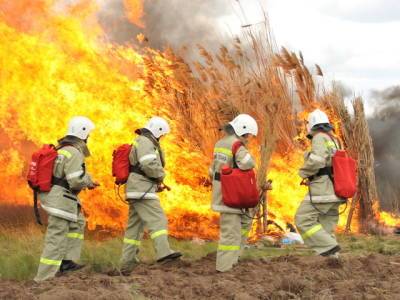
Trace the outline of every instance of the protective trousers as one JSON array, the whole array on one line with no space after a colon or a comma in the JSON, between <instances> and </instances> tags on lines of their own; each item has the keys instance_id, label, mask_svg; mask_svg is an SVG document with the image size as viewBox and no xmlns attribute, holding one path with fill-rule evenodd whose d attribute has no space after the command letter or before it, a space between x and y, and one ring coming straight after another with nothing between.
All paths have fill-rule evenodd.
<instances>
[{"instance_id":1,"label":"protective trousers","mask_svg":"<svg viewBox=\"0 0 400 300\"><path fill-rule=\"evenodd\" d=\"M326 252L338 245L334 232L334 231L339 219L339 214L338 212L340 203L336 202L332 203L323 203L313 204L308 200L304 200L300 205L296 213L295 220L297 229L298 229L306 245L313 249L313 250L319 254Z\"/></svg>"},{"instance_id":2,"label":"protective trousers","mask_svg":"<svg viewBox=\"0 0 400 300\"><path fill-rule=\"evenodd\" d=\"M242 251L243 247L247 240L252 221L252 219L243 214L220 213L220 237L218 247L216 262L216 270L221 272L225 272L230 270L237 263Z\"/></svg>"},{"instance_id":3,"label":"protective trousers","mask_svg":"<svg viewBox=\"0 0 400 300\"><path fill-rule=\"evenodd\" d=\"M37 276L33 279L37 282L45 280L54 277L60 267L62 260L71 260L76 261L80 259L81 249L84 236L85 220L83 215L80 211L78 217L78 222L74 222L50 215L49 216L44 248L40 260Z\"/></svg>"},{"instance_id":4,"label":"protective trousers","mask_svg":"<svg viewBox=\"0 0 400 300\"><path fill-rule=\"evenodd\" d=\"M173 253L169 246L167 226L167 219L158 199L145 199L141 200L130 200L129 215L128 223L123 242L124 243L121 261L121 270L129 271L133 269L138 260L136 256L142 239L144 228L145 226L150 232L150 236L153 241L156 252L156 256L157 260Z\"/></svg>"}]
</instances>

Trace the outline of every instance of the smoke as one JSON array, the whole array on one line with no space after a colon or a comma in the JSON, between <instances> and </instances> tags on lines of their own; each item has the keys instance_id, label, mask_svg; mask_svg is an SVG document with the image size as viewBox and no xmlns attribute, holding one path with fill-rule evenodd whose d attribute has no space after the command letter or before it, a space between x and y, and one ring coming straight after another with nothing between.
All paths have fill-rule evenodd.
<instances>
[{"instance_id":1,"label":"smoke","mask_svg":"<svg viewBox=\"0 0 400 300\"><path fill-rule=\"evenodd\" d=\"M374 99L375 111L373 115L369 120L369 124L373 141L375 153L375 169L377 178L379 197L380 195L382 208L388 210L394 210L400 213L400 187L399 183L400 173L400 86L393 86L380 91L373 91L372 98Z\"/></svg>"},{"instance_id":2,"label":"smoke","mask_svg":"<svg viewBox=\"0 0 400 300\"><path fill-rule=\"evenodd\" d=\"M354 91L347 85L342 81L334 80L332 83L332 85L342 97L347 98L348 98L354 95Z\"/></svg>"},{"instance_id":3,"label":"smoke","mask_svg":"<svg viewBox=\"0 0 400 300\"><path fill-rule=\"evenodd\" d=\"M102 0L100 3L101 10L99 14L100 22L111 41L119 43L130 43L135 42L137 34L142 33L148 38L149 47L161 49L167 45L175 49L179 49L183 46L191 47L200 44L207 46L219 46L221 42L225 37L221 35L224 30L225 25L222 18L235 15L235 6L238 6L237 1L231 0L216 0L212 1L196 0L158 0L144 1L144 15L142 19L145 25L144 29L138 27L131 23L127 18L123 0L112 0L106 1Z\"/></svg>"}]
</instances>

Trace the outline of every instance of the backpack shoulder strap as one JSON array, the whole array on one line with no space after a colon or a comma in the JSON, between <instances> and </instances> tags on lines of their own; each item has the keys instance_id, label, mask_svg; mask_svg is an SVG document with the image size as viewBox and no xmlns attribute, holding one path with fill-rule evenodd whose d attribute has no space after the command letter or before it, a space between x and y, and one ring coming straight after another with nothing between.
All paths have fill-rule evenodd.
<instances>
[{"instance_id":1,"label":"backpack shoulder strap","mask_svg":"<svg viewBox=\"0 0 400 300\"><path fill-rule=\"evenodd\" d=\"M234 156L242 145L243 147L243 143L240 141L236 141L232 146L232 153Z\"/></svg>"},{"instance_id":2,"label":"backpack shoulder strap","mask_svg":"<svg viewBox=\"0 0 400 300\"><path fill-rule=\"evenodd\" d=\"M57 151L65 147L70 146L75 148L76 150L76 147L72 144L62 144L64 145L59 145L55 146L56 151Z\"/></svg>"},{"instance_id":3,"label":"backpack shoulder strap","mask_svg":"<svg viewBox=\"0 0 400 300\"><path fill-rule=\"evenodd\" d=\"M240 141L236 141L232 146L232 147L231 151L232 149L233 159L233 168L238 168L238 167L235 156L241 146L243 146L243 143Z\"/></svg>"},{"instance_id":4,"label":"backpack shoulder strap","mask_svg":"<svg viewBox=\"0 0 400 300\"><path fill-rule=\"evenodd\" d=\"M334 143L336 150L341 150L341 145L339 139L338 140L335 136L330 133L326 132L320 132L317 134L321 134L326 136Z\"/></svg>"},{"instance_id":5,"label":"backpack shoulder strap","mask_svg":"<svg viewBox=\"0 0 400 300\"><path fill-rule=\"evenodd\" d=\"M342 146L340 140L334 136L330 133L327 133L327 134L332 141L334 143L337 150L342 150Z\"/></svg>"}]
</instances>

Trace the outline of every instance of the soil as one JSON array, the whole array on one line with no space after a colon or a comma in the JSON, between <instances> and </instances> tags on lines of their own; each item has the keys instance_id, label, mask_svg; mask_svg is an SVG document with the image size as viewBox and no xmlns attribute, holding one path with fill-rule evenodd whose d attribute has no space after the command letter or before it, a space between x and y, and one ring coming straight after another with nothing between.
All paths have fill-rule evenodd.
<instances>
[{"instance_id":1,"label":"soil","mask_svg":"<svg viewBox=\"0 0 400 300\"><path fill-rule=\"evenodd\" d=\"M67 300L82 299L209 299L233 299L237 300L264 299L400 299L400 256L386 256L379 254L355 257L349 254L342 257L340 262L320 257L284 256L276 258L243 261L230 272L226 273L216 273L215 268L215 253L197 261L178 261L163 265L139 265L130 277L110 277L104 274L93 273L89 270L84 270L59 277L43 283L37 284L32 281L20 282L5 280L0 280L0 299L63 299Z\"/></svg>"}]
</instances>

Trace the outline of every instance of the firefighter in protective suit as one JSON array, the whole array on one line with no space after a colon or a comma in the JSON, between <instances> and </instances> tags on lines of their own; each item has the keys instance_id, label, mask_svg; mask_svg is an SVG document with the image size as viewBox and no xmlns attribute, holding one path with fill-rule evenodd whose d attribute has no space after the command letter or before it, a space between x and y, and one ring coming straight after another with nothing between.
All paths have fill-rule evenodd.
<instances>
[{"instance_id":1,"label":"firefighter in protective suit","mask_svg":"<svg viewBox=\"0 0 400 300\"><path fill-rule=\"evenodd\" d=\"M90 155L86 142L90 133L95 127L91 120L85 117L78 116L71 119L68 128L66 136L58 141L58 155L54 165L53 171L52 188L48 193L39 193L42 208L48 213L48 223L44 247L40 260L38 271L34 281L39 282L54 277L58 271L61 273L78 270L84 266L74 262L80 259L81 248L84 236L85 219L81 211L80 201L77 194L84 188L93 189L98 185L85 170L85 158Z\"/></svg>"},{"instance_id":2,"label":"firefighter in protective suit","mask_svg":"<svg viewBox=\"0 0 400 300\"><path fill-rule=\"evenodd\" d=\"M129 157L131 168L126 187L126 198L129 203L129 218L123 242L123 251L121 261L121 268L120 273L125 276L129 276L135 266L138 262L137 255L145 226L148 228L155 247L157 262L165 262L177 259L181 257L181 253L171 250L168 239L168 222L165 214L161 206L157 192L161 192L165 187L163 183L165 175L164 167L165 165L165 158L159 142L160 138L170 132L170 127L165 119L158 117L153 117L148 122L145 127L136 131L138 136L134 142ZM109 273L109 275L120 275L114 270Z\"/></svg>"},{"instance_id":3,"label":"firefighter in protective suit","mask_svg":"<svg viewBox=\"0 0 400 300\"><path fill-rule=\"evenodd\" d=\"M224 127L225 135L222 139L217 142L214 149L214 158L210 170L210 176L212 179L213 192L212 190L212 209L220 214L220 236L218 246L216 264L216 270L220 272L225 272L230 270L237 263L242 250L247 240L252 221L242 210L229 207L223 204L220 177L220 171L223 165L233 166L235 160L238 167L243 170L248 170L255 167L254 159L245 147L250 136L257 136L258 128L256 121L250 116L246 114L240 114ZM243 143L233 158L232 147L238 140Z\"/></svg>"},{"instance_id":4,"label":"firefighter in protective suit","mask_svg":"<svg viewBox=\"0 0 400 300\"><path fill-rule=\"evenodd\" d=\"M313 249L318 255L338 258L340 249L334 233L339 217L339 206L343 203L344 199L340 198L335 195L332 179L331 167L332 165L332 157L336 150L340 148L338 139L333 136L333 128L330 123L327 115L318 109L309 114L307 129L309 133L308 136L312 142L311 151L305 153L305 161L299 172L305 183L309 188L309 192L300 205L296 213L295 220L296 225L306 245Z\"/></svg>"}]
</instances>

